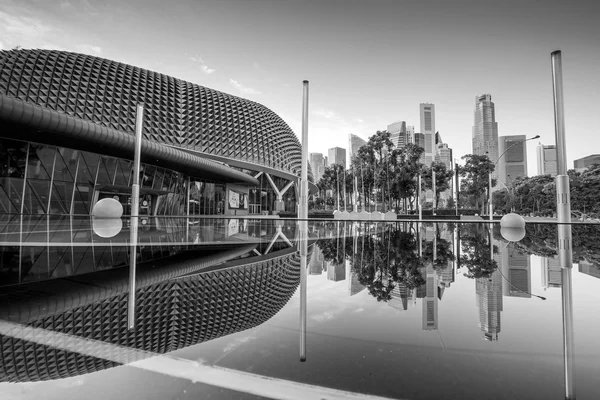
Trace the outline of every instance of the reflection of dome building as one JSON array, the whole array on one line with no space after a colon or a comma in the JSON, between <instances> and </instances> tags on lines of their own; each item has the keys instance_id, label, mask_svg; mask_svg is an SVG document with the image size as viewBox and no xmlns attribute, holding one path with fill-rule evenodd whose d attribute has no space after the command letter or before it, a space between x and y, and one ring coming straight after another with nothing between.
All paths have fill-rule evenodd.
<instances>
[{"instance_id":1,"label":"reflection of dome building","mask_svg":"<svg viewBox=\"0 0 600 400\"><path fill-rule=\"evenodd\" d=\"M284 121L272 111L260 104L147 70L92 56L59 51L33 50L0 51L0 164L7 167L0 169L0 212L35 214L89 214L93 205L101 198L117 196L128 214L134 140L136 104L144 103L141 187L141 202L146 201L142 214L155 215L186 214L188 194L193 199L191 214L248 214L295 208L295 191L290 189L301 172L301 146L295 135Z\"/></svg>"},{"instance_id":2,"label":"reflection of dome building","mask_svg":"<svg viewBox=\"0 0 600 400\"><path fill-rule=\"evenodd\" d=\"M127 285L122 285L119 294L97 301L83 302L81 306L47 315L26 322L28 326L35 327L154 353L165 353L257 326L274 316L289 300L299 284L300 262L298 252L282 251L272 254L270 259L244 265L227 267L175 279L165 280L138 290L136 296L136 327L131 330L127 330ZM79 375L117 366L115 362L55 348L6 336L0 336L0 348L2 360L0 367L0 381L22 382L56 379ZM85 290L72 294L86 297Z\"/></svg>"}]
</instances>

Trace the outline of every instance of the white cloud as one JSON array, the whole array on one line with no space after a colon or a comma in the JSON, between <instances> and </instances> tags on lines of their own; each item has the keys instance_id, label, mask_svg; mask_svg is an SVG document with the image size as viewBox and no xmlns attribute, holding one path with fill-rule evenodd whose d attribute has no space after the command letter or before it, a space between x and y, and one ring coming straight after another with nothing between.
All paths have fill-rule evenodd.
<instances>
[{"instance_id":1,"label":"white cloud","mask_svg":"<svg viewBox=\"0 0 600 400\"><path fill-rule=\"evenodd\" d=\"M330 110L321 109L314 112L314 115L325 118L326 119L332 120L333 119L337 119L340 117L336 117L336 113Z\"/></svg>"},{"instance_id":2,"label":"white cloud","mask_svg":"<svg viewBox=\"0 0 600 400\"><path fill-rule=\"evenodd\" d=\"M200 69L203 73L210 74L211 74L217 71L216 70L212 68L208 67L208 66L200 56L196 55L197 56L189 56L189 59L194 63L199 64L200 68Z\"/></svg>"},{"instance_id":3,"label":"white cloud","mask_svg":"<svg viewBox=\"0 0 600 400\"><path fill-rule=\"evenodd\" d=\"M227 344L223 350L223 352L227 352L232 350L247 342L258 339L254 336L247 336L245 337L238 338L231 342Z\"/></svg>"},{"instance_id":4,"label":"white cloud","mask_svg":"<svg viewBox=\"0 0 600 400\"><path fill-rule=\"evenodd\" d=\"M201 65L201 67L200 67L203 72L207 74L210 74L216 71L215 69L212 69L207 66L208 65Z\"/></svg>"},{"instance_id":5,"label":"white cloud","mask_svg":"<svg viewBox=\"0 0 600 400\"><path fill-rule=\"evenodd\" d=\"M93 55L99 55L103 52L102 51L101 47L88 44L81 44L76 46L76 47L79 52L88 54Z\"/></svg>"},{"instance_id":6,"label":"white cloud","mask_svg":"<svg viewBox=\"0 0 600 400\"><path fill-rule=\"evenodd\" d=\"M239 91L245 94L252 94L256 95L261 94L261 92L255 89L248 87L245 86L239 82L235 80L230 78L229 81L230 85L237 89Z\"/></svg>"},{"instance_id":7,"label":"white cloud","mask_svg":"<svg viewBox=\"0 0 600 400\"><path fill-rule=\"evenodd\" d=\"M35 18L14 15L0 10L0 36L3 40L3 47L12 48L16 46L27 47L40 47L39 42L45 43L46 38L55 30L50 26L45 24Z\"/></svg>"}]
</instances>

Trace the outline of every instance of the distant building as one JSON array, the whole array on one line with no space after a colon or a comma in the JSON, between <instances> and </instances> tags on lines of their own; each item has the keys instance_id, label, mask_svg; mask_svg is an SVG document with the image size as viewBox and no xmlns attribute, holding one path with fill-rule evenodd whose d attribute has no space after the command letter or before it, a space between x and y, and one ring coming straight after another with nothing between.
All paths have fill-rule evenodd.
<instances>
[{"instance_id":1,"label":"distant building","mask_svg":"<svg viewBox=\"0 0 600 400\"><path fill-rule=\"evenodd\" d=\"M414 136L414 144L425 149L425 135L422 133L415 133ZM425 154L424 152L421 156L420 161L421 163L425 164Z\"/></svg>"},{"instance_id":2,"label":"distant building","mask_svg":"<svg viewBox=\"0 0 600 400\"><path fill-rule=\"evenodd\" d=\"M541 257L542 275L542 285L545 290L549 288L560 288L562 284L562 269L560 266L558 257L549 258L551 257Z\"/></svg>"},{"instance_id":3,"label":"distant building","mask_svg":"<svg viewBox=\"0 0 600 400\"><path fill-rule=\"evenodd\" d=\"M333 147L335 148L330 148L328 151L328 160L329 166L336 164L340 165L345 168L346 168L346 149L338 147Z\"/></svg>"},{"instance_id":4,"label":"distant building","mask_svg":"<svg viewBox=\"0 0 600 400\"><path fill-rule=\"evenodd\" d=\"M557 172L557 160L556 145L544 145L540 142L537 148L537 170L539 175L544 175L548 174L552 176L556 176Z\"/></svg>"},{"instance_id":5,"label":"distant building","mask_svg":"<svg viewBox=\"0 0 600 400\"><path fill-rule=\"evenodd\" d=\"M490 277L476 278L476 302L479 312L479 327L484 333L484 339L491 341L496 341L501 330L501 312L503 308L502 293L502 279L500 271L495 270Z\"/></svg>"},{"instance_id":6,"label":"distant building","mask_svg":"<svg viewBox=\"0 0 600 400\"><path fill-rule=\"evenodd\" d=\"M407 287L405 283L397 283L390 294L392 298L388 302L389 306L398 310L407 310L408 306L408 300L409 292Z\"/></svg>"},{"instance_id":7,"label":"distant building","mask_svg":"<svg viewBox=\"0 0 600 400\"><path fill-rule=\"evenodd\" d=\"M511 297L520 297L531 298L531 280L530 259L530 255L521 253L515 250L514 244L509 244L500 251L501 265L499 265L505 278L507 279L509 284L503 286L503 295Z\"/></svg>"},{"instance_id":8,"label":"distant building","mask_svg":"<svg viewBox=\"0 0 600 400\"><path fill-rule=\"evenodd\" d=\"M589 275L596 278L600 278L600 268L596 265L586 260L584 260L579 262L579 272Z\"/></svg>"},{"instance_id":9,"label":"distant building","mask_svg":"<svg viewBox=\"0 0 600 400\"><path fill-rule=\"evenodd\" d=\"M424 136L425 143L424 147L425 151L425 165L430 166L434 159L435 153L435 105L428 103L420 103L420 124L421 132Z\"/></svg>"},{"instance_id":10,"label":"distant building","mask_svg":"<svg viewBox=\"0 0 600 400\"><path fill-rule=\"evenodd\" d=\"M445 143L441 143L437 145L435 160L436 162L440 162L444 164L448 170L452 170L452 149L447 146L449 145Z\"/></svg>"},{"instance_id":11,"label":"distant building","mask_svg":"<svg viewBox=\"0 0 600 400\"><path fill-rule=\"evenodd\" d=\"M309 266L310 275L320 275L322 274L325 261L321 249L316 245L314 245L312 254L310 259Z\"/></svg>"},{"instance_id":12,"label":"distant building","mask_svg":"<svg viewBox=\"0 0 600 400\"><path fill-rule=\"evenodd\" d=\"M586 170L592 165L596 164L600 164L600 154L596 154L574 160L574 169L578 172L582 172Z\"/></svg>"},{"instance_id":13,"label":"distant building","mask_svg":"<svg viewBox=\"0 0 600 400\"><path fill-rule=\"evenodd\" d=\"M332 262L328 262L327 269L327 276L328 280L331 280L336 282L345 280L346 277L345 274L346 271L344 263L336 264Z\"/></svg>"},{"instance_id":14,"label":"distant building","mask_svg":"<svg viewBox=\"0 0 600 400\"><path fill-rule=\"evenodd\" d=\"M474 116L474 124L472 132L472 142L473 154L478 155L487 155L494 164L498 158L499 153L498 148L498 126L495 120L495 107L490 94L484 94L476 97ZM494 179L498 177L497 170L492 173Z\"/></svg>"},{"instance_id":15,"label":"distant building","mask_svg":"<svg viewBox=\"0 0 600 400\"><path fill-rule=\"evenodd\" d=\"M326 167L326 161L322 153L309 153L309 160L315 181L316 183L320 180L323 175L324 171Z\"/></svg>"},{"instance_id":16,"label":"distant building","mask_svg":"<svg viewBox=\"0 0 600 400\"><path fill-rule=\"evenodd\" d=\"M351 163L353 156L357 154L359 149L368 142L365 140L354 134L350 133L349 135L348 152L348 162Z\"/></svg>"},{"instance_id":17,"label":"distant building","mask_svg":"<svg viewBox=\"0 0 600 400\"><path fill-rule=\"evenodd\" d=\"M527 177L527 166L526 135L512 135L510 136L500 136L498 139L498 152L501 157L498 161L496 168L498 178L501 183L507 185L519 177ZM501 184L499 189L503 187Z\"/></svg>"},{"instance_id":18,"label":"distant building","mask_svg":"<svg viewBox=\"0 0 600 400\"><path fill-rule=\"evenodd\" d=\"M415 128L413 124L413 126L409 126L407 125L406 129L407 143L414 143Z\"/></svg>"},{"instance_id":19,"label":"distant building","mask_svg":"<svg viewBox=\"0 0 600 400\"><path fill-rule=\"evenodd\" d=\"M407 137L407 129L405 121L397 121L387 126L387 130L390 135L390 139L394 146L398 149L405 147L408 142Z\"/></svg>"}]
</instances>

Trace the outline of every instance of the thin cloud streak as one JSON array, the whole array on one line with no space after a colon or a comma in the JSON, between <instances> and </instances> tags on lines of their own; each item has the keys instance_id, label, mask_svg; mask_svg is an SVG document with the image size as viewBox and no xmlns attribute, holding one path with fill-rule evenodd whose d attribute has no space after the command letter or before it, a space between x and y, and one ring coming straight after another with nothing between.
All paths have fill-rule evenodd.
<instances>
[{"instance_id":1,"label":"thin cloud streak","mask_svg":"<svg viewBox=\"0 0 600 400\"><path fill-rule=\"evenodd\" d=\"M242 93L247 94L257 95L261 94L261 92L253 88L248 87L235 80L230 78L229 80L229 84Z\"/></svg>"}]
</instances>

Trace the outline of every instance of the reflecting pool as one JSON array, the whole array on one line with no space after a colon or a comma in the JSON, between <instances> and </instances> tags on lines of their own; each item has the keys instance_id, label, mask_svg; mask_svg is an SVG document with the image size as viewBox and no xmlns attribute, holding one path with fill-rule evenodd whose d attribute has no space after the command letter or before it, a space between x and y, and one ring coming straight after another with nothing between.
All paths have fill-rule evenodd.
<instances>
[{"instance_id":1,"label":"reflecting pool","mask_svg":"<svg viewBox=\"0 0 600 400\"><path fill-rule=\"evenodd\" d=\"M600 301L600 225L573 224L570 252L575 267L567 273L561 268L558 251L559 238L557 224L528 224L523 232L507 232L487 223L464 223L308 221L306 228L293 219L144 218L140 221L137 245L129 243L130 220L101 221L88 218L4 215L0 227L0 392L12 399L65 398L107 399L222 398L396 398L401 399L564 398L567 391L581 398L595 398L600 354L598 308ZM572 358L565 357L563 296L573 296ZM135 262L134 327L128 327L132 258ZM308 247L305 262L301 256L302 246Z\"/></svg>"}]
</instances>

